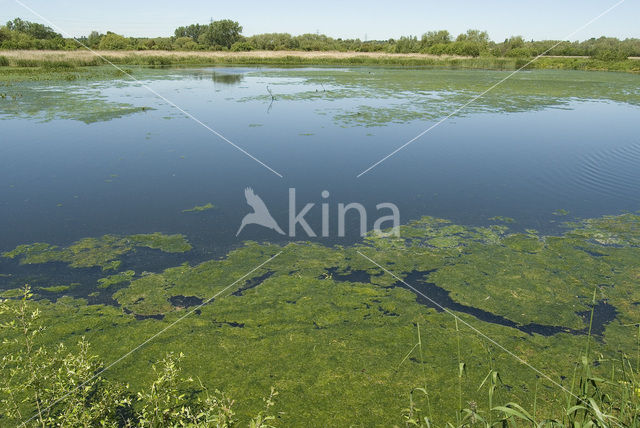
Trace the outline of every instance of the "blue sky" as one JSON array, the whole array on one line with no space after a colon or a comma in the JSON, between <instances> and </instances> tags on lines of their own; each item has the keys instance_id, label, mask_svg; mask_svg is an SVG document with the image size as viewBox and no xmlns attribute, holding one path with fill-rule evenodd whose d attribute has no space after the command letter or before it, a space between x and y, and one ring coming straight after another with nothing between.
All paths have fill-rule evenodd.
<instances>
[{"instance_id":1,"label":"blue sky","mask_svg":"<svg viewBox=\"0 0 640 428\"><path fill-rule=\"evenodd\" d=\"M388 39L410 34L419 35L429 30L446 29L455 35L471 28L487 30L493 40L500 41L511 35L521 35L528 39L558 39L563 38L614 4L618 0L488 0L393 1L331 0L313 2L274 0L213 1L199 0L126 0L86 1L20 0L73 36L88 34L93 29L104 33L108 30L131 36L169 36L177 26L227 18L239 21L244 28L243 34L248 35L267 32L288 32L294 34L317 31L335 37L349 38ZM616 9L573 37L572 41L607 35L621 38L634 37L640 38L640 0L627 0ZM12 0L0 0L0 23L16 17L43 22Z\"/></svg>"}]
</instances>

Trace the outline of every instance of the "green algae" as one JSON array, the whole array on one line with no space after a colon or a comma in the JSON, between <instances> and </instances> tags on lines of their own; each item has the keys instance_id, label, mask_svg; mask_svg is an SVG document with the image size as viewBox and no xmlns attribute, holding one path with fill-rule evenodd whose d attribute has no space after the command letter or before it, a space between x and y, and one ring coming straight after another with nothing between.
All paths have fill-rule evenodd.
<instances>
[{"instance_id":1,"label":"green algae","mask_svg":"<svg viewBox=\"0 0 640 428\"><path fill-rule=\"evenodd\" d=\"M640 216L632 214L625 214L618 216L607 216L600 218L585 220L579 223L568 223L567 226L575 228L569 233L573 236L585 238L596 242L603 245L636 246L640 246Z\"/></svg>"},{"instance_id":2,"label":"green algae","mask_svg":"<svg viewBox=\"0 0 640 428\"><path fill-rule=\"evenodd\" d=\"M182 212L185 213L197 212L201 212L213 209L216 207L211 203L210 202L199 206L197 205L192 208L183 210Z\"/></svg>"},{"instance_id":3,"label":"green algae","mask_svg":"<svg viewBox=\"0 0 640 428\"><path fill-rule=\"evenodd\" d=\"M487 220L500 222L510 224L517 222L514 219L510 217L499 216L495 216L490 218Z\"/></svg>"},{"instance_id":4,"label":"green algae","mask_svg":"<svg viewBox=\"0 0 640 428\"><path fill-rule=\"evenodd\" d=\"M278 96L278 102L322 102L316 113L330 116L337 125L370 127L418 120L423 121L436 120L446 116L507 76L508 72L480 70L437 70L363 67L357 68L266 70L248 74L274 79L273 85L276 94L279 86L286 86L286 91ZM566 71L534 71L516 74L455 115L462 116L480 113L511 113L555 108L570 109L573 102L587 100L606 100L640 106L640 94L636 81L638 76L594 72ZM267 96L259 95L244 98L240 101L260 100L268 102ZM328 90L320 92L315 90L323 84ZM338 103L347 99L350 103Z\"/></svg>"},{"instance_id":5,"label":"green algae","mask_svg":"<svg viewBox=\"0 0 640 428\"><path fill-rule=\"evenodd\" d=\"M125 238L131 242L133 246L146 247L159 250L170 253L180 253L189 251L193 248L188 242L184 236L180 234L168 235L157 232L152 234L143 234L131 235Z\"/></svg>"},{"instance_id":6,"label":"green algae","mask_svg":"<svg viewBox=\"0 0 640 428\"><path fill-rule=\"evenodd\" d=\"M63 262L74 268L100 267L104 270L117 270L120 265L119 258L125 254L131 252L136 247L146 247L170 253L179 253L191 250L191 246L183 235L166 235L159 233L140 234L123 237L112 235L105 235L99 238L85 238L74 243L67 247L59 247L44 243L38 243L21 245L12 250L1 255L12 259L19 258L21 264L36 264L52 262Z\"/></svg>"},{"instance_id":7,"label":"green algae","mask_svg":"<svg viewBox=\"0 0 640 428\"><path fill-rule=\"evenodd\" d=\"M108 375L130 383L134 389L148 385L144 367L168 351L185 352L184 371L203 380L207 388L218 388L243 399L237 410L241 417L261 409L263 392L275 385L280 394L278 409L282 426L351 425L402 425L400 410L406 406L409 390L424 383L428 385L435 426L441 426L457 407L451 398L457 394L456 327L451 315L420 304L415 293L398 285L398 280L360 255L360 251L402 279L414 271L425 271L425 280L447 290L455 301L507 318L521 325L532 322L582 329L589 323L580 313L589 310L593 289L618 310L618 318L604 326L602 336L591 343L604 364L592 367L594 375L610 375L615 368L606 363L621 352L634 353L637 316L640 246L639 217L628 215L583 220L570 226L562 236L545 236L533 231L513 233L505 226L471 227L428 216L400 227L400 236L380 237L373 234L354 247L330 247L309 243L293 243L283 246L249 242L222 258L191 265L187 263L136 278L132 271L110 276L104 283L127 278L113 296L121 307L87 305L86 300L66 297L54 302L43 300L36 302L48 326L51 344L85 335L106 362L113 361L166 327L172 327L145 346L135 358L128 358L108 371ZM498 368L505 385L496 391L500 401L531 402L538 383L541 389L536 395L538 414L557 418L558 400L564 400L564 392L536 377L535 373L461 324L460 349L466 369L461 396L464 402L486 400L486 394L477 388L490 368ZM459 317L568 388L575 365L584 351L584 336L560 333L549 336L530 334L459 312ZM204 301L216 297L183 320L185 309L170 303L174 296L194 296ZM424 344L422 359L412 349L418 324ZM278 253L277 257L253 272L256 267Z\"/></svg>"},{"instance_id":8,"label":"green algae","mask_svg":"<svg viewBox=\"0 0 640 428\"><path fill-rule=\"evenodd\" d=\"M137 106L127 103L111 101L102 95L99 87L84 87L68 84L60 84L56 85L50 84L18 83L11 86L10 90L14 93L19 93L20 97L10 100L0 100L0 119L7 119L24 118L35 119L41 122L47 122L58 119L78 120L87 124L105 121L151 110L148 106Z\"/></svg>"},{"instance_id":9,"label":"green algae","mask_svg":"<svg viewBox=\"0 0 640 428\"><path fill-rule=\"evenodd\" d=\"M135 275L135 271L131 270L127 270L127 271L119 273L102 278L98 279L98 288L105 289L110 287L114 285L119 285L127 283L130 283Z\"/></svg>"},{"instance_id":10,"label":"green algae","mask_svg":"<svg viewBox=\"0 0 640 428\"><path fill-rule=\"evenodd\" d=\"M24 293L24 291L23 290L19 288L15 288L15 289L4 290L0 292L0 297L5 298L15 298L22 297Z\"/></svg>"},{"instance_id":11,"label":"green algae","mask_svg":"<svg viewBox=\"0 0 640 428\"><path fill-rule=\"evenodd\" d=\"M65 285L61 285L45 287L38 287L37 289L41 291L45 291L51 293L61 293L67 291L80 285L80 283L71 283L73 284Z\"/></svg>"}]
</instances>

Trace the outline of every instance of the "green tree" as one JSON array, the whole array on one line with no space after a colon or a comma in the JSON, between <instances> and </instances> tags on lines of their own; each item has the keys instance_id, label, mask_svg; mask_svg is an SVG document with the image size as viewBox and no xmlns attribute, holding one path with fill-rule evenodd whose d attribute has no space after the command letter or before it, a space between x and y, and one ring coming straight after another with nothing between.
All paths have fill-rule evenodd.
<instances>
[{"instance_id":1,"label":"green tree","mask_svg":"<svg viewBox=\"0 0 640 428\"><path fill-rule=\"evenodd\" d=\"M108 32L104 37L102 37L99 43L98 48L104 50L121 50L130 49L131 47L128 39L118 34L112 32Z\"/></svg>"},{"instance_id":2,"label":"green tree","mask_svg":"<svg viewBox=\"0 0 640 428\"><path fill-rule=\"evenodd\" d=\"M446 30L440 30L438 31L430 31L422 35L421 42L422 48L429 48L434 45L439 44L447 44L451 42L451 37L450 33Z\"/></svg>"},{"instance_id":3,"label":"green tree","mask_svg":"<svg viewBox=\"0 0 640 428\"><path fill-rule=\"evenodd\" d=\"M210 47L213 46L219 46L229 48L236 42L240 40L241 36L242 28L239 23L231 20L226 19L224 20L214 21L210 23L206 30L199 36L198 41L203 44Z\"/></svg>"},{"instance_id":4,"label":"green tree","mask_svg":"<svg viewBox=\"0 0 640 428\"><path fill-rule=\"evenodd\" d=\"M36 39L49 39L62 38L62 36L49 27L42 24L26 21L16 17L13 21L9 21L6 25L9 30L17 31L28 35Z\"/></svg>"},{"instance_id":5,"label":"green tree","mask_svg":"<svg viewBox=\"0 0 640 428\"><path fill-rule=\"evenodd\" d=\"M174 32L175 38L189 37L192 41L197 42L200 36L207 30L208 26L199 24L190 24L192 25L178 27Z\"/></svg>"},{"instance_id":6,"label":"green tree","mask_svg":"<svg viewBox=\"0 0 640 428\"><path fill-rule=\"evenodd\" d=\"M87 38L86 41L87 46L93 49L98 48L100 42L104 36L104 35L96 31L92 31Z\"/></svg>"},{"instance_id":7,"label":"green tree","mask_svg":"<svg viewBox=\"0 0 640 428\"><path fill-rule=\"evenodd\" d=\"M191 37L186 36L182 36L174 40L173 44L173 48L177 50L193 50L197 49L198 45Z\"/></svg>"},{"instance_id":8,"label":"green tree","mask_svg":"<svg viewBox=\"0 0 640 428\"><path fill-rule=\"evenodd\" d=\"M461 34L457 37L456 41L463 41L474 42L483 45L489 44L489 37L488 32L475 29L469 29L465 34Z\"/></svg>"}]
</instances>

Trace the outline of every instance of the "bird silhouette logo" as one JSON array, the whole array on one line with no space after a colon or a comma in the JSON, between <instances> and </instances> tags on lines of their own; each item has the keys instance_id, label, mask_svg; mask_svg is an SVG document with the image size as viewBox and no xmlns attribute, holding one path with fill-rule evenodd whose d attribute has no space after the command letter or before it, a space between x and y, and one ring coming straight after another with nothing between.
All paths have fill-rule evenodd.
<instances>
[{"instance_id":1,"label":"bird silhouette logo","mask_svg":"<svg viewBox=\"0 0 640 428\"><path fill-rule=\"evenodd\" d=\"M237 237L245 226L251 224L257 224L274 230L280 234L284 235L285 234L271 215L265 204L261 198L255 194L252 188L246 188L244 192L248 205L252 207L254 212L245 215L236 234Z\"/></svg>"}]
</instances>

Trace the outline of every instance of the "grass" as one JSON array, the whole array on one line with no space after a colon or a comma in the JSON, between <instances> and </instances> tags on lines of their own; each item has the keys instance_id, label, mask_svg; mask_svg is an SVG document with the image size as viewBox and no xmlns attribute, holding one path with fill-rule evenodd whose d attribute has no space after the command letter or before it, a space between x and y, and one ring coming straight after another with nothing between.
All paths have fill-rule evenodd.
<instances>
[{"instance_id":1,"label":"grass","mask_svg":"<svg viewBox=\"0 0 640 428\"><path fill-rule=\"evenodd\" d=\"M219 65L223 64L248 65L280 65L284 66L309 65L387 65L415 67L419 66L453 68L514 70L527 64L530 59L516 58L441 56L426 54L395 54L356 52L315 52L281 51L223 52L131 51L97 51L103 59L88 51L4 51L10 67L38 67L44 69L69 69L101 65L105 65L108 61L118 65L147 65L156 66L179 65ZM526 67L532 69L602 70L613 71L640 72L640 61L633 59L618 61L605 61L581 57L542 57Z\"/></svg>"}]
</instances>

